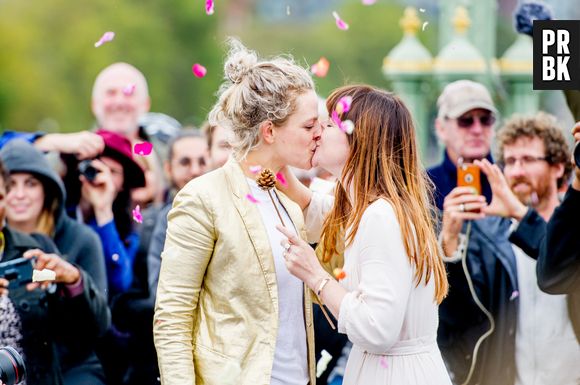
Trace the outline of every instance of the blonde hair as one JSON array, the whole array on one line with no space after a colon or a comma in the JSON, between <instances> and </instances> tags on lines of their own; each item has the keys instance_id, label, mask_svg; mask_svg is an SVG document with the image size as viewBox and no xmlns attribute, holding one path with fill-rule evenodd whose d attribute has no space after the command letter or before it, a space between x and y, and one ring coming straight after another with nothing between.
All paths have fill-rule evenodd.
<instances>
[{"instance_id":1,"label":"blonde hair","mask_svg":"<svg viewBox=\"0 0 580 385\"><path fill-rule=\"evenodd\" d=\"M420 161L411 114L402 101L394 94L365 85L353 85L336 89L327 99L328 111L333 111L341 98L347 96L353 97L350 110L341 117L345 120L350 119L356 128L348 137L350 152L342 173L339 184L335 190L335 204L323 223L323 261L327 262L340 251L339 247L344 237L346 229L351 229L346 238L346 246L352 244L365 210L375 200L382 198L388 201L393 208L401 230L404 246L410 262L416 268L415 277L416 286L422 281L427 284L433 276L435 283L435 300L439 304L447 294L448 283L440 249L435 234L434 216L435 210L431 203L432 186ZM354 201L350 201L347 191L354 191Z\"/></svg>"},{"instance_id":2,"label":"blonde hair","mask_svg":"<svg viewBox=\"0 0 580 385\"><path fill-rule=\"evenodd\" d=\"M218 92L218 100L210 112L208 119L210 125L220 125L233 131L235 139L233 144L234 156L238 161L244 159L250 151L254 149L260 144L261 139L259 127L262 122L269 121L278 126L282 125L296 109L296 97L309 90L314 90L314 84L308 71L296 64L291 57L276 57L270 60L259 60L255 52L247 49L238 39L229 38L228 42L230 49L224 65L224 81Z\"/></svg>"}]
</instances>

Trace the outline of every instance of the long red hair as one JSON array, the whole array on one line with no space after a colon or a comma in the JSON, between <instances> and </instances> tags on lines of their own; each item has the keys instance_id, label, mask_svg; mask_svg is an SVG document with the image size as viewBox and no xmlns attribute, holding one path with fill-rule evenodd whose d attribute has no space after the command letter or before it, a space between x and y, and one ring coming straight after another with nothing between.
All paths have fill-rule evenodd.
<instances>
[{"instance_id":1,"label":"long red hair","mask_svg":"<svg viewBox=\"0 0 580 385\"><path fill-rule=\"evenodd\" d=\"M335 204L325 220L323 228L323 261L328 262L332 256L338 253L337 247L344 237L345 229L352 228L346 239L347 246L352 243L365 209L377 199L384 198L392 205L400 226L405 249L412 265L416 268L416 285L423 281L427 284L433 275L435 282L435 299L439 304L447 294L448 284L445 269L435 233L435 210L431 203L432 186L420 161L414 126L410 112L402 101L394 94L365 85L353 85L338 88L327 99L327 111L334 111L339 100L346 95L352 97L352 103L349 111L341 116L342 120L351 120L356 128L348 138L351 149L335 192ZM347 191L353 191L354 202L349 201Z\"/></svg>"}]
</instances>

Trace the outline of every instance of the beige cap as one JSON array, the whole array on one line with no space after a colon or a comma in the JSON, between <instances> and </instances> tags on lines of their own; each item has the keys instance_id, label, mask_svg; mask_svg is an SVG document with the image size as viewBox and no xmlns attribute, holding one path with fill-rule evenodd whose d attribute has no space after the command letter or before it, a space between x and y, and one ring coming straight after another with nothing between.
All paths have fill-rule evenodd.
<instances>
[{"instance_id":1,"label":"beige cap","mask_svg":"<svg viewBox=\"0 0 580 385\"><path fill-rule=\"evenodd\" d=\"M485 109L494 113L498 113L497 112L489 92L484 85L470 80L458 80L447 85L437 100L438 112L438 118L446 117L454 119L471 110L476 109Z\"/></svg>"}]
</instances>

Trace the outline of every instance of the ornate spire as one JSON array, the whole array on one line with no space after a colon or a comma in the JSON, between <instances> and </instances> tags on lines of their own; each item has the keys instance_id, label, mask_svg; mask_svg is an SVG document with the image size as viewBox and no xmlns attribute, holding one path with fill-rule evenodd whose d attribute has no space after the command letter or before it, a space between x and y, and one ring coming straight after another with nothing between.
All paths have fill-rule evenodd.
<instances>
[{"instance_id":1,"label":"ornate spire","mask_svg":"<svg viewBox=\"0 0 580 385\"><path fill-rule=\"evenodd\" d=\"M399 24L402 29L406 35L411 35L415 36L420 28L421 22L414 7L406 7L404 11L404 16L400 19Z\"/></svg>"}]
</instances>

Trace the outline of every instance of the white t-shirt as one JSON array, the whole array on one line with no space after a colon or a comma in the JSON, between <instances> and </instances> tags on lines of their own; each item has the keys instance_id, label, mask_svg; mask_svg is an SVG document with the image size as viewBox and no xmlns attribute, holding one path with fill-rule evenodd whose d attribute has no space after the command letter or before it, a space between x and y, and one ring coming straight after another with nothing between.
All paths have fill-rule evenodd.
<instances>
[{"instance_id":1,"label":"white t-shirt","mask_svg":"<svg viewBox=\"0 0 580 385\"><path fill-rule=\"evenodd\" d=\"M304 385L309 382L306 328L303 307L303 285L302 281L290 274L285 264L281 242L285 237L276 229L276 225L280 224L280 219L267 192L260 189L254 180L247 178L252 195L260 202L257 204L268 235L274 259L277 279L279 319L277 337L270 385ZM276 195L272 189L271 194L287 228L296 233L294 226L285 210L278 200Z\"/></svg>"}]
</instances>

